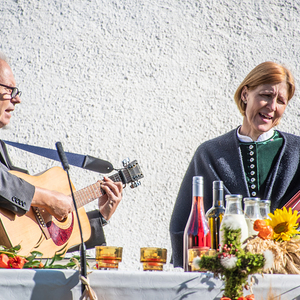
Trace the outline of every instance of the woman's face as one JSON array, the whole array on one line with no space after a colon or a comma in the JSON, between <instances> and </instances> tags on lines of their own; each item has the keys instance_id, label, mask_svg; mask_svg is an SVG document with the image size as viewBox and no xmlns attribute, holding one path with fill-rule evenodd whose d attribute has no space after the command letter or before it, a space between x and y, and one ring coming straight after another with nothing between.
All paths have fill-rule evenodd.
<instances>
[{"instance_id":1,"label":"woman's face","mask_svg":"<svg viewBox=\"0 0 300 300\"><path fill-rule=\"evenodd\" d=\"M264 84L259 86L252 90L250 90L245 86L242 91L241 96L242 101L246 103L245 115L242 126L240 130L240 134L250 136L255 142L259 136L265 132L269 131L270 129L278 124L280 119L283 114L288 103L288 91L286 82L282 82L277 84Z\"/></svg>"}]
</instances>

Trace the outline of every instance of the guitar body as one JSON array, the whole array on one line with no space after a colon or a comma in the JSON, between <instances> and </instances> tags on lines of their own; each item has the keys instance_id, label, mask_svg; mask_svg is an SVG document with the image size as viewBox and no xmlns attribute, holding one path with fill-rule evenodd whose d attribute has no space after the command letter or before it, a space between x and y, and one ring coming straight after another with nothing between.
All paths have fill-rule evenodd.
<instances>
[{"instance_id":1,"label":"guitar body","mask_svg":"<svg viewBox=\"0 0 300 300\"><path fill-rule=\"evenodd\" d=\"M60 253L72 247L81 243L79 228L76 213L74 212L70 213L66 219L60 222L53 217L45 210L33 207L24 215L19 217L11 212L0 208L0 244L9 247L15 246L20 244L22 248L19 253L21 255L28 255L33 251L38 251L42 253L44 258L48 258L53 257L56 252ZM9 171L13 174L25 180L35 186L63 193L67 195L71 195L67 174L61 167L54 167L40 174L33 176L15 171ZM84 242L91 236L91 230L89 220L83 207L78 209L79 217L81 224Z\"/></svg>"}]
</instances>

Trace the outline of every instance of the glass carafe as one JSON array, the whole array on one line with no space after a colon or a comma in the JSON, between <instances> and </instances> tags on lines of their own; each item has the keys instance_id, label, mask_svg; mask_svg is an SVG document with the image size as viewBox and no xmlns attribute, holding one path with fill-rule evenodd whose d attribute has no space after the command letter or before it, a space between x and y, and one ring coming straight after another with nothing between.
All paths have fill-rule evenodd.
<instances>
[{"instance_id":1,"label":"glass carafe","mask_svg":"<svg viewBox=\"0 0 300 300\"><path fill-rule=\"evenodd\" d=\"M242 195L227 195L225 196L226 206L225 212L220 228L220 238L222 247L226 243L226 239L224 236L224 232L223 227L224 223L229 224L231 224L230 225L232 229L241 228L241 245L248 237L248 228L242 207Z\"/></svg>"},{"instance_id":2,"label":"glass carafe","mask_svg":"<svg viewBox=\"0 0 300 300\"><path fill-rule=\"evenodd\" d=\"M260 200L259 205L261 217L263 219L269 219L271 218L267 215L270 213L270 209L271 201L269 200Z\"/></svg>"},{"instance_id":3,"label":"glass carafe","mask_svg":"<svg viewBox=\"0 0 300 300\"><path fill-rule=\"evenodd\" d=\"M244 198L244 213L245 217L248 227L248 233L249 237L253 235L257 235L259 233L253 229L253 225L256 219L262 219L260 212L260 206L259 208L260 198L255 198L249 197L251 198Z\"/></svg>"}]
</instances>

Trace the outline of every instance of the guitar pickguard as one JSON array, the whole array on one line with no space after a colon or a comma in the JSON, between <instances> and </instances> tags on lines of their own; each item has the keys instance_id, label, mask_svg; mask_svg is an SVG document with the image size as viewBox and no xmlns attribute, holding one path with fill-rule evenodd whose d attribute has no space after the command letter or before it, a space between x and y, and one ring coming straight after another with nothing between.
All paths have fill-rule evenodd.
<instances>
[{"instance_id":1,"label":"guitar pickguard","mask_svg":"<svg viewBox=\"0 0 300 300\"><path fill-rule=\"evenodd\" d=\"M61 228L55 224L52 220L46 223L49 233L53 241L57 246L61 246L66 243L69 239L73 231L74 225L74 213L71 213L72 217L71 224L66 228Z\"/></svg>"}]
</instances>

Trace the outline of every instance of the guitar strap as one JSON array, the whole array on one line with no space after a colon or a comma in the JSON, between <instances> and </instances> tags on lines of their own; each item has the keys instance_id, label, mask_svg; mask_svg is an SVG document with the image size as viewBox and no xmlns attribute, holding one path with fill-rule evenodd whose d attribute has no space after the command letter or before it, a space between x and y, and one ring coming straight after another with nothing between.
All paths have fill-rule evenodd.
<instances>
[{"instance_id":1,"label":"guitar strap","mask_svg":"<svg viewBox=\"0 0 300 300\"><path fill-rule=\"evenodd\" d=\"M110 162L106 161L87 155L83 155L69 152L65 152L68 160L69 164L75 166L85 169L101 173L109 173L114 170L113 166ZM54 160L60 161L57 151L53 149L46 148L30 145L14 142L3 140L6 144L31 153Z\"/></svg>"}]
</instances>

